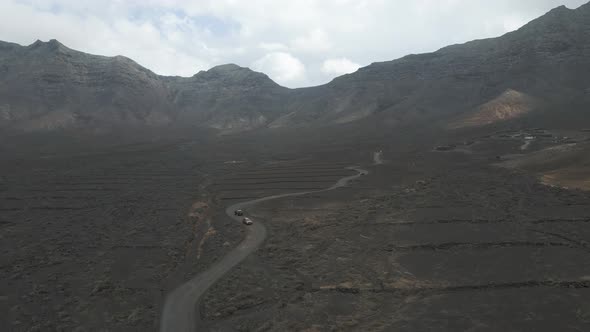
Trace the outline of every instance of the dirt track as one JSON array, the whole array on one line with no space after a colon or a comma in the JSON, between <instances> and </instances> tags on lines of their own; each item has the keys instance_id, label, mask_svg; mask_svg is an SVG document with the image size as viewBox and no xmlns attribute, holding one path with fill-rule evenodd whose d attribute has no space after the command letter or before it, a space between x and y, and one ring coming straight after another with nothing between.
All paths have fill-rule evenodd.
<instances>
[{"instance_id":1,"label":"dirt track","mask_svg":"<svg viewBox=\"0 0 590 332\"><path fill-rule=\"evenodd\" d=\"M249 254L258 249L264 240L267 232L265 227L261 221L257 220L253 225L247 227L248 231L244 240L233 250L223 257L223 259L173 291L167 296L163 310L160 331L165 332L176 332L201 330L198 325L199 318L195 307L203 293L214 283L235 266L245 259ZM359 174L340 179L331 187L322 190L282 194L269 196L249 201L233 204L226 209L227 216L233 219L237 225L241 225L241 218L234 215L235 210L248 208L260 203L283 198L299 196L333 190L346 186L348 182L368 172L359 168L351 167Z\"/></svg>"}]
</instances>

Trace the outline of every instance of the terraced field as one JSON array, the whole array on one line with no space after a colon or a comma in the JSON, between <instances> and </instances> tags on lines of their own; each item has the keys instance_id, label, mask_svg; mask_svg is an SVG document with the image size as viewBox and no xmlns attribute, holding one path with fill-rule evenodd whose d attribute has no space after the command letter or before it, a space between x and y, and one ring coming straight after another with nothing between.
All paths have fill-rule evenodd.
<instances>
[{"instance_id":1,"label":"terraced field","mask_svg":"<svg viewBox=\"0 0 590 332\"><path fill-rule=\"evenodd\" d=\"M227 204L237 201L244 200L249 200L286 192L307 191L321 190L330 186L340 178L355 173L345 168L351 165L345 162L323 163L322 164L312 163L307 164L303 163L284 164L280 167L272 166L263 166L250 170L239 172L219 180L212 185L213 191L217 193L218 199Z\"/></svg>"},{"instance_id":2,"label":"terraced field","mask_svg":"<svg viewBox=\"0 0 590 332\"><path fill-rule=\"evenodd\" d=\"M209 291L200 310L206 326L211 329L262 330L354 330L379 331L402 330L466 330L472 328L484 330L514 329L521 330L587 330L590 326L590 308L586 300L590 295L590 197L587 192L548 187L539 183L534 177L489 166L496 151L473 152L470 156L433 152L412 153L389 159L387 163L374 166L368 176L362 177L351 187L344 190L264 204L250 212L255 218L266 219L269 230L268 240L261 249Z\"/></svg>"}]
</instances>

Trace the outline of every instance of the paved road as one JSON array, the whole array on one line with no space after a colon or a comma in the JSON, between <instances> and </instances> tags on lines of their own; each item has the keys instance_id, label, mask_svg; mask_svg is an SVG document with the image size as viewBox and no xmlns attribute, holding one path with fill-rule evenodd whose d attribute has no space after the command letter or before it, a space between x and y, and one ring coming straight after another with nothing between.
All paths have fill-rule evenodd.
<instances>
[{"instance_id":1,"label":"paved road","mask_svg":"<svg viewBox=\"0 0 590 332\"><path fill-rule=\"evenodd\" d=\"M197 306L199 300L204 292L226 273L252 253L261 245L267 234L266 228L262 223L255 220L254 224L248 227L248 232L245 239L222 259L207 270L201 273L169 293L165 302L161 318L160 332L192 332L197 330L199 321ZM349 181L369 172L356 167L348 167L359 174L342 178L329 188L321 190L283 194L264 197L259 199L234 204L226 209L226 214L241 225L241 218L234 216L233 212L237 209L243 209L262 202L281 198L290 197L333 190L347 185Z\"/></svg>"}]
</instances>

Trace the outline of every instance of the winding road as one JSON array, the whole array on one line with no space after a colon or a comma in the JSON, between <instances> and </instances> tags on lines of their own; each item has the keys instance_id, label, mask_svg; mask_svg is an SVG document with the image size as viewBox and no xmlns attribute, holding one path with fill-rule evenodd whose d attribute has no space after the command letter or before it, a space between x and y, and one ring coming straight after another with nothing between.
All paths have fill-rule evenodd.
<instances>
[{"instance_id":1,"label":"winding road","mask_svg":"<svg viewBox=\"0 0 590 332\"><path fill-rule=\"evenodd\" d=\"M192 332L197 330L199 321L197 305L204 292L226 273L242 261L259 247L265 239L267 232L264 224L256 220L254 224L248 227L248 232L245 238L239 245L211 267L180 286L167 295L162 312L160 327L160 332ZM346 169L356 170L358 174L342 178L329 188L320 190L274 195L235 204L226 208L226 214L241 225L241 217L234 216L234 210L243 209L265 201L328 191L346 186L352 180L369 172L354 166Z\"/></svg>"}]
</instances>

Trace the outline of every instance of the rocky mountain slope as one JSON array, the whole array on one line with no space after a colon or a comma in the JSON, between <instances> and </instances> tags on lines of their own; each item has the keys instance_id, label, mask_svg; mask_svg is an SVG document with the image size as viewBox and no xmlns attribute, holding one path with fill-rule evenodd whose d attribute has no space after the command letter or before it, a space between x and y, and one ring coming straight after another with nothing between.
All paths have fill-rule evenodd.
<instances>
[{"instance_id":1,"label":"rocky mountain slope","mask_svg":"<svg viewBox=\"0 0 590 332\"><path fill-rule=\"evenodd\" d=\"M477 112L471 112L459 118L457 121L451 122L449 127L454 129L468 127L478 127L503 121L520 118L535 109L537 104L536 100L524 94L514 90L509 89L498 97L478 107Z\"/></svg>"},{"instance_id":2,"label":"rocky mountain slope","mask_svg":"<svg viewBox=\"0 0 590 332\"><path fill-rule=\"evenodd\" d=\"M373 64L361 69L355 73L337 78L329 84L318 88L306 89L303 105L295 109L297 116L291 116L291 122L299 118L304 122L318 110L326 109L318 115L324 119L339 122L351 121L374 113L395 122L427 117L440 117L447 118L452 114L477 111L480 106L500 97L508 90L543 100L546 107L568 103L575 100L586 105L590 104L590 76L579 74L590 72L590 3L574 10L561 6L515 31L498 38L472 41L465 44L449 46L433 53L407 56L397 60Z\"/></svg>"},{"instance_id":3,"label":"rocky mountain slope","mask_svg":"<svg viewBox=\"0 0 590 332\"><path fill-rule=\"evenodd\" d=\"M201 72L189 78L159 76L124 57L106 57L91 55L72 50L54 40L45 43L38 41L26 47L10 43L0 42L0 127L30 130L82 127L134 126L179 124L211 127L226 131L244 130L262 127L289 127L314 124L321 125L340 124L371 118L386 124L394 124L428 120L443 122L445 126L458 127L486 124L528 116L536 110L583 109L590 104L590 76L581 74L590 72L590 3L574 10L559 7L519 29L498 38L479 40L460 45L453 45L432 53L407 56L397 60L372 64L352 74L342 76L323 86L292 90L279 86L265 75L234 65L223 65Z\"/></svg>"},{"instance_id":4,"label":"rocky mountain slope","mask_svg":"<svg viewBox=\"0 0 590 332\"><path fill-rule=\"evenodd\" d=\"M54 39L46 43L39 41L26 47L8 43L0 43L0 122L29 130L62 128L90 122L94 125L136 124L165 122L173 108L169 100L169 92L166 85L160 77L129 59L124 57L104 57L86 54L69 49Z\"/></svg>"},{"instance_id":5,"label":"rocky mountain slope","mask_svg":"<svg viewBox=\"0 0 590 332\"><path fill-rule=\"evenodd\" d=\"M240 130L254 128L265 125L280 114L283 108L284 100L288 97L289 89L279 86L264 74L231 64L214 67L207 71L202 71L190 78L167 78L169 89L172 95L172 102L175 107L176 113L175 119L185 122L204 125L223 130Z\"/></svg>"},{"instance_id":6,"label":"rocky mountain slope","mask_svg":"<svg viewBox=\"0 0 590 332\"><path fill-rule=\"evenodd\" d=\"M55 40L47 42L38 41L26 47L10 43L0 42L0 125L27 130L51 129L92 125L93 127L120 126L162 125L178 122L207 126L220 129L247 129L264 125L279 106L280 100L284 99L288 89L279 86L263 74L233 65L223 65L201 72L189 78L159 76L123 56L111 57L95 56L70 49Z\"/></svg>"}]
</instances>

